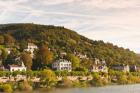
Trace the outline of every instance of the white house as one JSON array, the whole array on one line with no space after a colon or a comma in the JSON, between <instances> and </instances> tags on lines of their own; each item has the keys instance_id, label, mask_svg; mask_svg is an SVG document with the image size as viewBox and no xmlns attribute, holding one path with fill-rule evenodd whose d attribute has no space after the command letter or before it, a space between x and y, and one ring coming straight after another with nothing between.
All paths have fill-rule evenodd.
<instances>
[{"instance_id":1,"label":"white house","mask_svg":"<svg viewBox=\"0 0 140 93\"><path fill-rule=\"evenodd\" d=\"M21 65L9 65L9 69L11 72L16 71L26 71L27 69L24 64L23 61Z\"/></svg>"},{"instance_id":2,"label":"white house","mask_svg":"<svg viewBox=\"0 0 140 93\"><path fill-rule=\"evenodd\" d=\"M70 71L72 70L72 65L70 61L63 59L61 59L56 61L52 64L52 68L56 70L61 71L65 70Z\"/></svg>"},{"instance_id":3,"label":"white house","mask_svg":"<svg viewBox=\"0 0 140 93\"><path fill-rule=\"evenodd\" d=\"M31 53L31 57L33 58L35 49L39 49L38 48L35 44L31 43L28 43L27 49L25 49L23 50Z\"/></svg>"}]
</instances>

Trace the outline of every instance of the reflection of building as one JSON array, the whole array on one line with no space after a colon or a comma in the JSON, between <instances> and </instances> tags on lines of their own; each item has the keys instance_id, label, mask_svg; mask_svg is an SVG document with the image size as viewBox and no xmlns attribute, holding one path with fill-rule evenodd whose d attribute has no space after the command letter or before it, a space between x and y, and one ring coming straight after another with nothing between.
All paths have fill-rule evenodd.
<instances>
[{"instance_id":1,"label":"reflection of building","mask_svg":"<svg viewBox=\"0 0 140 93\"><path fill-rule=\"evenodd\" d=\"M27 49L23 50L28 52L31 53L31 57L33 58L35 49L39 48L34 44L32 43L28 43Z\"/></svg>"},{"instance_id":2,"label":"reflection of building","mask_svg":"<svg viewBox=\"0 0 140 93\"><path fill-rule=\"evenodd\" d=\"M58 60L52 64L52 68L56 70L61 71L65 70L70 71L72 70L71 62L64 59L59 59L61 60Z\"/></svg>"},{"instance_id":3,"label":"reflection of building","mask_svg":"<svg viewBox=\"0 0 140 93\"><path fill-rule=\"evenodd\" d=\"M95 58L94 63L94 65L93 63L89 69L90 72L103 72L108 73L108 67L106 66L106 62L104 61L100 61L99 59Z\"/></svg>"},{"instance_id":4,"label":"reflection of building","mask_svg":"<svg viewBox=\"0 0 140 93\"><path fill-rule=\"evenodd\" d=\"M129 72L130 70L130 69L129 65L122 64L120 65L114 65L113 64L112 69L115 70L126 72Z\"/></svg>"},{"instance_id":5,"label":"reflection of building","mask_svg":"<svg viewBox=\"0 0 140 93\"><path fill-rule=\"evenodd\" d=\"M11 72L16 71L26 71L27 68L25 66L23 62L22 63L21 65L9 65L9 69Z\"/></svg>"}]
</instances>

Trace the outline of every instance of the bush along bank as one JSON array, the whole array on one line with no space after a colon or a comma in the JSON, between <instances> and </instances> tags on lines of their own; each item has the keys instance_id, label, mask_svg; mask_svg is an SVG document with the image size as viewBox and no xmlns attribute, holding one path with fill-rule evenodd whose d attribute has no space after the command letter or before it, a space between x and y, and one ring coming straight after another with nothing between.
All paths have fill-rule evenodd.
<instances>
[{"instance_id":1,"label":"bush along bank","mask_svg":"<svg viewBox=\"0 0 140 93\"><path fill-rule=\"evenodd\" d=\"M6 74L9 72L3 72L3 74L0 78L2 77L6 77L10 78L9 81L1 83L0 84L0 92L6 92L10 93L14 91L29 91L36 90L41 88L45 88L47 90L55 88L68 88L93 87L99 87L112 84L112 83L119 84L133 84L140 83L140 73L138 72L126 72L128 73L118 71L114 71L112 70L108 72L110 73L95 73L77 72L66 72L68 71L55 72L49 69L44 69L46 70L38 71L29 71L23 74L23 72L12 72L15 74ZM26 76L26 78L22 80L19 80L18 77L19 75ZM76 73L74 74L70 75L72 74L70 73ZM35 79L38 78L38 80ZM13 77L13 81L12 79Z\"/></svg>"}]
</instances>

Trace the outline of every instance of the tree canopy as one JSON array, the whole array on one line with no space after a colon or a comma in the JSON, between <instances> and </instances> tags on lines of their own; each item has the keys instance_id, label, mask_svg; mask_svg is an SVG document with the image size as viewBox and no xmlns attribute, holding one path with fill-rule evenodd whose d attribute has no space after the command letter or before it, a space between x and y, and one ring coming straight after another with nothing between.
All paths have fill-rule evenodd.
<instances>
[{"instance_id":1,"label":"tree canopy","mask_svg":"<svg viewBox=\"0 0 140 93\"><path fill-rule=\"evenodd\" d=\"M3 44L3 42L7 44L11 44L14 43L14 46L19 47L24 49L25 44L31 42L39 46L43 45L44 44L48 46L39 48L38 55L42 59L39 59L41 64L49 64L52 60L57 58L58 57L58 53L60 53L63 51L67 53L73 54L75 50L76 51L79 52L82 54L86 54L89 59L96 58L102 59L106 60L108 66L115 64L121 64L119 63L130 64L139 64L139 58L136 53L133 52L128 49L125 49L121 47L119 47L110 43L104 43L103 41L99 41L91 40L85 37L80 35L74 31L71 30L63 27L48 25L41 25L26 23L28 24L8 24L0 25L0 44ZM84 64L90 64L90 61L84 61L83 65ZM50 52L49 50L50 48Z\"/></svg>"}]
</instances>

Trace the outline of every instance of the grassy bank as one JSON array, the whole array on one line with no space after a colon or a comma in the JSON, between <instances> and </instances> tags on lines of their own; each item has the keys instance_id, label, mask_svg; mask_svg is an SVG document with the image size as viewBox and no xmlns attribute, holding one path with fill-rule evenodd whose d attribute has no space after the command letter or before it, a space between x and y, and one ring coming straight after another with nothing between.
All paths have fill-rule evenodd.
<instances>
[{"instance_id":1,"label":"grassy bank","mask_svg":"<svg viewBox=\"0 0 140 93\"><path fill-rule=\"evenodd\" d=\"M138 72L128 72L126 73L118 71L109 71L109 73L96 73L78 72L69 72L65 71L59 72L55 72L51 70L47 69L40 71L36 71L18 72L0 72L0 77L8 77L9 79L9 81L5 82L1 82L0 85L0 91L3 92L10 92L8 93L15 91L31 91L39 89L50 90L54 88L73 88L90 87L97 87L109 85L116 84L121 84L119 85L126 84L133 84L140 83L140 73ZM27 77L26 78L22 80L18 80L18 75L22 75ZM34 81L33 78L39 78L39 81ZM15 79L10 81L11 78L13 78ZM88 77L85 79L83 79L83 77ZM61 79L58 79L58 77L61 77ZM90 76L92 78L87 78ZM75 80L72 78L76 78Z\"/></svg>"}]
</instances>

